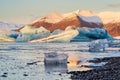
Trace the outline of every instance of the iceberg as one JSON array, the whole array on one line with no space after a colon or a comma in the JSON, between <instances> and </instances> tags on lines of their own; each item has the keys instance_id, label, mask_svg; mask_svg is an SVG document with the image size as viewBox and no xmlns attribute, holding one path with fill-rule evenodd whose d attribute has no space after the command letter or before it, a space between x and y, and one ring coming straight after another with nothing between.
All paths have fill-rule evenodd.
<instances>
[{"instance_id":1,"label":"iceberg","mask_svg":"<svg viewBox=\"0 0 120 80\"><path fill-rule=\"evenodd\" d=\"M25 26L24 28L20 30L20 33L16 39L16 42L27 42L33 40L44 38L50 36L50 34L51 34L49 30L48 30L43 27L38 28L34 28L30 26ZM11 35L14 36L16 35Z\"/></svg>"},{"instance_id":2,"label":"iceberg","mask_svg":"<svg viewBox=\"0 0 120 80\"><path fill-rule=\"evenodd\" d=\"M1 35L0 38L0 42L15 42L15 39L10 37L6 35Z\"/></svg>"},{"instance_id":3,"label":"iceberg","mask_svg":"<svg viewBox=\"0 0 120 80\"><path fill-rule=\"evenodd\" d=\"M33 26L27 26L27 25L19 31L23 34L30 34L37 33L46 32L50 32L50 31L41 26L42 27L37 28L31 27Z\"/></svg>"},{"instance_id":4,"label":"iceberg","mask_svg":"<svg viewBox=\"0 0 120 80\"><path fill-rule=\"evenodd\" d=\"M79 33L77 29L78 28L75 28L71 26L71 28L69 25L69 29L67 29L64 31L54 35L54 34L46 38L35 40L29 41L32 42L71 42L69 41L73 39L73 38L79 34Z\"/></svg>"},{"instance_id":5,"label":"iceberg","mask_svg":"<svg viewBox=\"0 0 120 80\"><path fill-rule=\"evenodd\" d=\"M45 53L45 57L44 60L45 64L67 64L67 59L69 57L65 54L59 54L55 52L51 52L49 53Z\"/></svg>"},{"instance_id":6,"label":"iceberg","mask_svg":"<svg viewBox=\"0 0 120 80\"><path fill-rule=\"evenodd\" d=\"M21 32L14 31L14 30L9 31L9 34L2 34L1 37L1 41L9 41L24 42L72 42L89 41L99 39L113 39L112 36L109 35L107 31L107 30L100 28L92 28L82 27L82 28L74 26L69 26L64 30L57 29L52 32L52 33L48 30L41 26L40 28L36 28L29 26L25 26L24 28L19 31ZM3 38L3 35L7 35L5 36Z\"/></svg>"},{"instance_id":7,"label":"iceberg","mask_svg":"<svg viewBox=\"0 0 120 80\"><path fill-rule=\"evenodd\" d=\"M95 39L112 39L112 36L109 35L106 29L100 28L90 28L82 27L84 28L80 28L79 33L84 35L90 38Z\"/></svg>"},{"instance_id":8,"label":"iceberg","mask_svg":"<svg viewBox=\"0 0 120 80\"><path fill-rule=\"evenodd\" d=\"M108 47L109 47L108 40L106 39L101 39L103 40L99 39L101 40L96 40L91 42L89 45L89 51L92 52L101 52L105 51L105 48Z\"/></svg>"},{"instance_id":9,"label":"iceberg","mask_svg":"<svg viewBox=\"0 0 120 80\"><path fill-rule=\"evenodd\" d=\"M108 34L107 30L100 28L91 28L83 27L78 29L79 33L76 37L71 40L72 41L90 41L98 39L113 39L113 37L109 35L109 32Z\"/></svg>"},{"instance_id":10,"label":"iceberg","mask_svg":"<svg viewBox=\"0 0 120 80\"><path fill-rule=\"evenodd\" d=\"M45 38L49 36L50 36L50 32L43 32L39 33L29 34L19 34L19 35L16 40L16 42L27 42L33 40Z\"/></svg>"}]
</instances>

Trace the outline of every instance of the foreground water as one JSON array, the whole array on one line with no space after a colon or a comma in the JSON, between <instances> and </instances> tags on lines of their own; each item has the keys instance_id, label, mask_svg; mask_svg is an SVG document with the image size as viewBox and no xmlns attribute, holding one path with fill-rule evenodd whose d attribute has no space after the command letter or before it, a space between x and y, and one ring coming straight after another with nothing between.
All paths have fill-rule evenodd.
<instances>
[{"instance_id":1,"label":"foreground water","mask_svg":"<svg viewBox=\"0 0 120 80\"><path fill-rule=\"evenodd\" d=\"M106 64L104 63L95 64L87 62L87 60L90 60L96 58L111 57L120 56L120 52L115 50L111 50L99 53L92 53L88 51L88 46L89 42L79 42L75 43L0 43L0 80L71 80L70 78L70 74L65 73L67 72L74 71L83 71L91 69L83 67L83 65L91 65L100 66ZM55 52L59 54L64 54L68 55L68 64L54 65L44 65L44 59L45 53L49 53L51 52Z\"/></svg>"}]
</instances>

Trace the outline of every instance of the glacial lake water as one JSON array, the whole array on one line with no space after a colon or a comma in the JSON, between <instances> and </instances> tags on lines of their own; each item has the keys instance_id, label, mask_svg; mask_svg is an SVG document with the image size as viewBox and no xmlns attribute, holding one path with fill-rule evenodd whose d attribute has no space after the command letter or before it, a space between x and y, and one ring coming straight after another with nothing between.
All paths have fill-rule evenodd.
<instances>
[{"instance_id":1,"label":"glacial lake water","mask_svg":"<svg viewBox=\"0 0 120 80\"><path fill-rule=\"evenodd\" d=\"M90 60L96 58L111 57L120 56L120 52L118 51L114 51L114 50L96 53L96 52L93 53L88 51L88 46L89 42L82 42L64 43L9 43L1 42L0 45L0 80L71 80L70 78L70 74L65 73L67 72L74 71L85 71L91 69L89 68L82 67L82 65L93 65L100 66L106 64L104 63L95 64L87 62L87 60ZM47 67L44 63L44 59L45 53L49 53L51 52L55 52L59 54L64 54L68 55L67 64L53 65L47 65Z\"/></svg>"}]
</instances>

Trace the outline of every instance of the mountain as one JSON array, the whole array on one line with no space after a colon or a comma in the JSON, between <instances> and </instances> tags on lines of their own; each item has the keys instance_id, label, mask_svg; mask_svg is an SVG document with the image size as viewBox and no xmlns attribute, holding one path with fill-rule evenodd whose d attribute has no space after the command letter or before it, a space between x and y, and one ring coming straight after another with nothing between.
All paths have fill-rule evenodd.
<instances>
[{"instance_id":1,"label":"mountain","mask_svg":"<svg viewBox=\"0 0 120 80\"><path fill-rule=\"evenodd\" d=\"M100 17L104 24L113 23L115 23L120 22L120 12L115 12L105 11L107 12L102 12L97 15Z\"/></svg>"},{"instance_id":2,"label":"mountain","mask_svg":"<svg viewBox=\"0 0 120 80\"><path fill-rule=\"evenodd\" d=\"M78 11L74 11L70 13L63 14L57 13L53 13L37 20L29 23L25 25L27 26L31 26L35 28L43 27L50 31L51 32L52 32L57 29L64 30L66 27L71 26L81 27L96 28L96 27L108 29L106 30L113 36L120 36L120 32L119 34L120 28L120 12L109 12L93 13L92 11L80 10L76 10ZM19 29L19 30L25 27L25 26Z\"/></svg>"},{"instance_id":3,"label":"mountain","mask_svg":"<svg viewBox=\"0 0 120 80\"><path fill-rule=\"evenodd\" d=\"M89 28L96 27L102 27L102 26L101 22L102 23L99 17L98 17L93 13L89 11L78 10L73 12L65 14L54 13L40 19L27 24L27 25L32 26L36 28L38 28L42 26L51 31L51 32L57 29L59 29L64 30L66 27L71 26L76 26L91 27ZM96 23L96 19L98 22L99 23Z\"/></svg>"},{"instance_id":4,"label":"mountain","mask_svg":"<svg viewBox=\"0 0 120 80\"><path fill-rule=\"evenodd\" d=\"M68 16L63 16L63 19L58 19L60 20L58 22L54 22L54 23L46 21L46 17L43 18L35 22L33 22L26 25L32 26L36 28L38 28L42 26L51 31L53 31L57 29L59 29L64 30L66 27L71 26L79 26L80 24L80 22L77 15L76 14L72 14ZM57 17L59 18L59 16Z\"/></svg>"},{"instance_id":5,"label":"mountain","mask_svg":"<svg viewBox=\"0 0 120 80\"><path fill-rule=\"evenodd\" d=\"M12 30L14 30L22 27L24 25L20 24L15 24L4 22L0 22L0 35L5 34L10 34Z\"/></svg>"},{"instance_id":6,"label":"mountain","mask_svg":"<svg viewBox=\"0 0 120 80\"><path fill-rule=\"evenodd\" d=\"M115 36L120 36L120 12L102 12L97 15L101 18L101 21L102 19L104 26L103 24L104 28L106 28L111 35L117 37Z\"/></svg>"},{"instance_id":7,"label":"mountain","mask_svg":"<svg viewBox=\"0 0 120 80\"><path fill-rule=\"evenodd\" d=\"M4 22L0 22L0 28L19 28L23 26L23 24L15 24Z\"/></svg>"}]
</instances>

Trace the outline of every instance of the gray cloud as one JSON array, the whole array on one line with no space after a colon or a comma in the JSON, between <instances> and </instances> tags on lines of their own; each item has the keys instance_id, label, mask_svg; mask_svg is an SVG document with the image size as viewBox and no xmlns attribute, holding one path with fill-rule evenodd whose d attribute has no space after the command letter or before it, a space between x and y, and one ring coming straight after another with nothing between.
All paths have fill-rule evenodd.
<instances>
[{"instance_id":1,"label":"gray cloud","mask_svg":"<svg viewBox=\"0 0 120 80\"><path fill-rule=\"evenodd\" d=\"M120 3L116 4L109 4L108 7L116 8L120 7Z\"/></svg>"}]
</instances>

